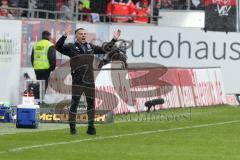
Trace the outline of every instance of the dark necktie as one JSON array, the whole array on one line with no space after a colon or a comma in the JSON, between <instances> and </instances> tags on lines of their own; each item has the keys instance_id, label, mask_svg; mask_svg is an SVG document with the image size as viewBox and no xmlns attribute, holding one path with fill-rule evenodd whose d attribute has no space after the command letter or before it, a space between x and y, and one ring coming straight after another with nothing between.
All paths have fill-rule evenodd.
<instances>
[{"instance_id":1,"label":"dark necktie","mask_svg":"<svg viewBox=\"0 0 240 160\"><path fill-rule=\"evenodd\" d=\"M84 52L84 54L87 54L87 49L86 42L85 44L81 44L81 47Z\"/></svg>"}]
</instances>

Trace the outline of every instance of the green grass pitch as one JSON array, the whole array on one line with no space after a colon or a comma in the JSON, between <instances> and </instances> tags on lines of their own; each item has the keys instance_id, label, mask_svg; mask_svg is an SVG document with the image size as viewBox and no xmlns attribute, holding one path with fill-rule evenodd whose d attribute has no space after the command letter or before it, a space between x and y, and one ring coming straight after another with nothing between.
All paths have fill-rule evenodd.
<instances>
[{"instance_id":1,"label":"green grass pitch","mask_svg":"<svg viewBox=\"0 0 240 160\"><path fill-rule=\"evenodd\" d=\"M97 132L97 136L90 136L86 134L87 126L79 126L77 135L73 136L69 134L69 130L67 124L63 125L55 124L41 124L40 129L15 129L14 124L4 123L0 123L0 159L3 160L103 160L193 160L240 160L240 108L237 106L217 106L213 107L206 107L187 109L178 109L164 110L159 112L166 113L165 117L155 120L144 120L144 117L136 121L119 122L119 115L113 124L96 125ZM184 115L179 118L170 118L179 115ZM47 126L43 131L44 126Z\"/></svg>"}]
</instances>

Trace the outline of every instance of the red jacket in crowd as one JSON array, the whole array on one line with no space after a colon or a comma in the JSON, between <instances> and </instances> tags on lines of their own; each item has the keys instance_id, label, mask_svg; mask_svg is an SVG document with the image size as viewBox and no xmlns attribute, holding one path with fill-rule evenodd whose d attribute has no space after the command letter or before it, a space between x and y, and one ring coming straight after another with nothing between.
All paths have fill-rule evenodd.
<instances>
[{"instance_id":1,"label":"red jacket in crowd","mask_svg":"<svg viewBox=\"0 0 240 160\"><path fill-rule=\"evenodd\" d=\"M8 10L6 9L0 9L0 17L7 17L8 15ZM2 3L0 7L7 8L8 8L8 1L6 0L2 0L1 3Z\"/></svg>"},{"instance_id":2,"label":"red jacket in crowd","mask_svg":"<svg viewBox=\"0 0 240 160\"><path fill-rule=\"evenodd\" d=\"M134 17L134 22L139 23L148 23L149 18L150 14L150 9L149 5L148 0L144 0L137 2L135 6L134 16L135 15L139 17Z\"/></svg>"},{"instance_id":3,"label":"red jacket in crowd","mask_svg":"<svg viewBox=\"0 0 240 160\"><path fill-rule=\"evenodd\" d=\"M134 5L132 1L133 0L111 0L108 5L107 8L107 14L110 15L132 15L132 14L134 10ZM118 16L120 17L114 17L111 19L115 22L126 22L132 19L131 17L122 17Z\"/></svg>"}]
</instances>

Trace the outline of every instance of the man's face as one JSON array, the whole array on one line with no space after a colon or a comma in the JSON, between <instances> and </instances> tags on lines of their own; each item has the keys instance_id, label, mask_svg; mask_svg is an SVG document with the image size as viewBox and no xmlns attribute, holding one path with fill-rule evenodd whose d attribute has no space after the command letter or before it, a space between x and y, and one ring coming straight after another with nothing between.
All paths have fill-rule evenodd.
<instances>
[{"instance_id":1,"label":"man's face","mask_svg":"<svg viewBox=\"0 0 240 160\"><path fill-rule=\"evenodd\" d=\"M87 34L86 30L79 30L78 32L77 30L76 37L77 41L81 43L85 43L86 42L86 38Z\"/></svg>"}]
</instances>

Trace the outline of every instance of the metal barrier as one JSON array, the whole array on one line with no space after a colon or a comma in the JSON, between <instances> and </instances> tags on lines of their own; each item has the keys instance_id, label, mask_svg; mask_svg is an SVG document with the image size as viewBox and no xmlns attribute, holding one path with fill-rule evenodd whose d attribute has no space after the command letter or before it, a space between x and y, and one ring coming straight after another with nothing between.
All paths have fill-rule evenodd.
<instances>
[{"instance_id":1,"label":"metal barrier","mask_svg":"<svg viewBox=\"0 0 240 160\"><path fill-rule=\"evenodd\" d=\"M38 18L47 19L63 20L76 21L84 21L84 17L90 16L91 18L93 14L95 14L97 13L81 13L75 14L77 13L72 13L72 18L70 19L66 19L61 16L65 14L65 12L61 11L51 11L40 9L32 9L22 8L4 7L0 7L0 9L6 9L10 14L12 10L13 11L16 13L14 15L8 14L8 16L0 16L1 19L27 19L35 19L33 18L40 19ZM99 16L99 22L112 22L112 20L111 19L115 17L130 17L132 18L139 17L141 16L135 15L112 15L102 14L98 14L96 15ZM156 24L158 18L161 18L161 16L145 16L149 18L151 23L154 24Z\"/></svg>"}]
</instances>

